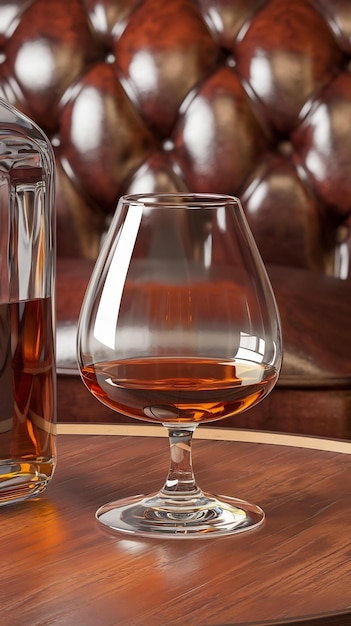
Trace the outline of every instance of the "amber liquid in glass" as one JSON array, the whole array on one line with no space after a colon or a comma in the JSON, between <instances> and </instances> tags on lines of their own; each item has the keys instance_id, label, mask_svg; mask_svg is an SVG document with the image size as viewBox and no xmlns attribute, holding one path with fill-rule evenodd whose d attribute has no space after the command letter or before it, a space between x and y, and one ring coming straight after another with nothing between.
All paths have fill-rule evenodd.
<instances>
[{"instance_id":1,"label":"amber liquid in glass","mask_svg":"<svg viewBox=\"0 0 351 626\"><path fill-rule=\"evenodd\" d=\"M51 308L52 304L49 298L0 305L0 503L23 499L44 489L53 474L56 460L55 447L55 380L54 343Z\"/></svg>"},{"instance_id":2,"label":"amber liquid in glass","mask_svg":"<svg viewBox=\"0 0 351 626\"><path fill-rule=\"evenodd\" d=\"M277 375L275 368L263 364L246 361L222 361L213 359L185 358L149 358L95 363L82 369L83 380L90 391L102 402L113 409L131 417L154 422L169 423L200 423L229 417L245 410L267 395L276 381Z\"/></svg>"}]
</instances>

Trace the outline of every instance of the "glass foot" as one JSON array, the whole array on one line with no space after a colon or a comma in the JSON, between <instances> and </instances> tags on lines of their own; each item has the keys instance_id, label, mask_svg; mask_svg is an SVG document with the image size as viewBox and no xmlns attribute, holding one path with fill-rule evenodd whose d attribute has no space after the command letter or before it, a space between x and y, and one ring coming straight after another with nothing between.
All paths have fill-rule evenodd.
<instances>
[{"instance_id":1,"label":"glass foot","mask_svg":"<svg viewBox=\"0 0 351 626\"><path fill-rule=\"evenodd\" d=\"M148 537L191 538L202 538L223 536L250 530L256 529L264 523L265 515L260 507L238 499L224 496L214 496L202 493L195 498L186 499L165 497L160 493L150 496L136 496L109 503L99 508L96 514L96 519L108 528L114 531Z\"/></svg>"}]
</instances>

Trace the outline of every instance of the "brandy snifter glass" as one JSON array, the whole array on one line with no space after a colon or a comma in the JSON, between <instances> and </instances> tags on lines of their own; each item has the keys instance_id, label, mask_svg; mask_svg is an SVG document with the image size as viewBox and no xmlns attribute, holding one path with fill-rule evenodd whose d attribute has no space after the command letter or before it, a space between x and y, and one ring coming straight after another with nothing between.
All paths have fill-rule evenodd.
<instances>
[{"instance_id":1,"label":"brandy snifter glass","mask_svg":"<svg viewBox=\"0 0 351 626\"><path fill-rule=\"evenodd\" d=\"M275 299L263 264L238 199L218 194L154 193L124 196L120 200L86 292L78 326L78 363L84 384L98 400L119 413L143 421L162 424L168 430L170 446L170 469L165 483L158 493L134 496L106 504L97 510L96 517L105 526L124 533L146 536L198 538L231 534L259 527L266 517L260 507L230 496L218 496L204 493L195 482L191 459L191 441L195 428L200 424L235 416L261 401L272 389L278 377L281 364L281 330ZM233 472L238 470L233 457Z\"/></svg>"}]
</instances>

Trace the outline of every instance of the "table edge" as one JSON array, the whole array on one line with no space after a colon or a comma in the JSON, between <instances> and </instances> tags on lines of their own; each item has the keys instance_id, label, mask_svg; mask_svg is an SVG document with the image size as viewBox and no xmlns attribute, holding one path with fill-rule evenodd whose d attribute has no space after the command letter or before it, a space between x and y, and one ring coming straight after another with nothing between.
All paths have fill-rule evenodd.
<instances>
[{"instance_id":1,"label":"table edge","mask_svg":"<svg viewBox=\"0 0 351 626\"><path fill-rule=\"evenodd\" d=\"M198 439L223 441L255 443L303 448L351 455L351 441L331 439L301 435L264 431L210 427L212 428L201 427L195 431L194 437ZM132 424L64 423L57 423L57 435L91 435L161 437L166 437L165 427L156 425Z\"/></svg>"}]
</instances>

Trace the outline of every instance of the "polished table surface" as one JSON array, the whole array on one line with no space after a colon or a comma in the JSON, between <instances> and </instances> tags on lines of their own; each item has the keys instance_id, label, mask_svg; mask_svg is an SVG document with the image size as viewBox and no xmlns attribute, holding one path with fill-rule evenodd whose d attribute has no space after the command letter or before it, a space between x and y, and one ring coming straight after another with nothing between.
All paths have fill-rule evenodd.
<instances>
[{"instance_id":1,"label":"polished table surface","mask_svg":"<svg viewBox=\"0 0 351 626\"><path fill-rule=\"evenodd\" d=\"M58 466L52 482L40 498L0 508L1 562L0 587L1 609L0 624L4 626L125 626L212 625L266 624L351 625L351 443L253 432L199 428L194 443L194 465L198 483L204 490L238 496L261 504L267 515L266 524L259 530L217 539L137 539L127 535L107 533L95 520L94 515L99 505L115 498L158 489L164 481L168 463L168 444L161 428L150 426L103 426L66 424L59 427L58 444Z\"/></svg>"}]
</instances>

